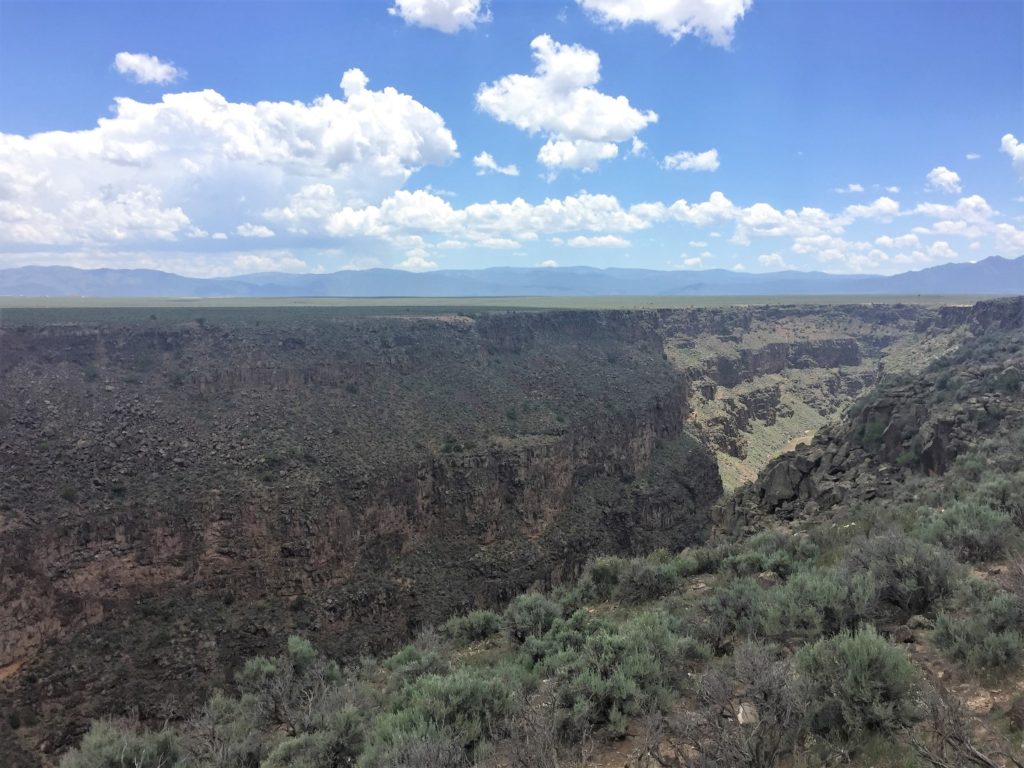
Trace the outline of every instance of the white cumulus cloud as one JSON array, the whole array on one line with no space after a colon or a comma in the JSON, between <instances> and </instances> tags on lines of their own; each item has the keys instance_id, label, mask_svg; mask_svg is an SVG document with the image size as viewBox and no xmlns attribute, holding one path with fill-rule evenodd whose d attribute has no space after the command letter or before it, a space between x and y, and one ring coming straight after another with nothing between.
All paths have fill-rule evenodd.
<instances>
[{"instance_id":1,"label":"white cumulus cloud","mask_svg":"<svg viewBox=\"0 0 1024 768\"><path fill-rule=\"evenodd\" d=\"M232 102L213 90L165 94L159 102L148 103L126 98L116 99L112 116L100 119L94 128L77 131L54 131L27 136L0 133L0 243L56 244L161 239L202 235L204 229L219 231L248 220L311 185L317 192L305 205L323 208L327 197L355 204L387 196L401 187L418 168L457 158L457 146L441 116L394 89L368 90L365 75L353 69L344 77L346 99L325 95L311 102Z\"/></svg>"},{"instance_id":2,"label":"white cumulus cloud","mask_svg":"<svg viewBox=\"0 0 1024 768\"><path fill-rule=\"evenodd\" d=\"M913 209L912 213L926 216L940 220L940 224L946 222L943 227L948 235L954 229L959 229L961 234L976 236L989 228L996 213L985 199L978 194L958 199L956 205L933 203L921 203Z\"/></svg>"},{"instance_id":3,"label":"white cumulus cloud","mask_svg":"<svg viewBox=\"0 0 1024 768\"><path fill-rule=\"evenodd\" d=\"M998 223L995 228L997 248L1004 251L1015 251L1019 252L1024 251L1024 230L1018 229L1014 225L1006 223Z\"/></svg>"},{"instance_id":4,"label":"white cumulus cloud","mask_svg":"<svg viewBox=\"0 0 1024 768\"><path fill-rule=\"evenodd\" d=\"M548 35L540 35L531 42L536 66L534 75L515 74L506 76L477 90L476 101L480 109L501 122L510 124L530 133L543 135L547 139L538 156L539 162L553 169L594 170L600 161L616 156L618 143L633 139L640 130L658 119L654 111L643 112L633 107L625 96L612 97L592 87L600 81L600 59L597 53L578 45L566 45L555 41Z\"/></svg>"},{"instance_id":5,"label":"white cumulus cloud","mask_svg":"<svg viewBox=\"0 0 1024 768\"><path fill-rule=\"evenodd\" d=\"M615 247L619 248L628 247L632 244L627 240L621 237L613 235L602 235L600 236L577 236L569 240L568 243L571 247Z\"/></svg>"},{"instance_id":6,"label":"white cumulus cloud","mask_svg":"<svg viewBox=\"0 0 1024 768\"><path fill-rule=\"evenodd\" d=\"M666 156L663 162L665 168L672 170L715 172L720 166L717 149L713 148L699 153L685 151Z\"/></svg>"},{"instance_id":7,"label":"white cumulus cloud","mask_svg":"<svg viewBox=\"0 0 1024 768\"><path fill-rule=\"evenodd\" d=\"M241 225L236 228L236 233L243 237L266 238L273 237L275 233L269 228L265 226L247 222Z\"/></svg>"},{"instance_id":8,"label":"white cumulus cloud","mask_svg":"<svg viewBox=\"0 0 1024 768\"><path fill-rule=\"evenodd\" d=\"M953 194L961 192L961 180L958 174L944 166L939 166L932 169L927 175L927 188L931 190L935 190Z\"/></svg>"},{"instance_id":9,"label":"white cumulus cloud","mask_svg":"<svg viewBox=\"0 0 1024 768\"><path fill-rule=\"evenodd\" d=\"M155 56L143 53L118 52L115 57L114 66L119 73L130 77L140 84L166 84L174 81L184 76L184 72L171 63L162 61Z\"/></svg>"},{"instance_id":10,"label":"white cumulus cloud","mask_svg":"<svg viewBox=\"0 0 1024 768\"><path fill-rule=\"evenodd\" d=\"M587 171L595 171L601 161L616 157L618 153L618 146L611 142L596 142L584 140L548 140L541 148L538 153L538 160L550 168L560 168Z\"/></svg>"},{"instance_id":11,"label":"white cumulus cloud","mask_svg":"<svg viewBox=\"0 0 1024 768\"><path fill-rule=\"evenodd\" d=\"M1024 179L1024 143L1021 143L1013 134L1007 133L1001 138L1001 151L1009 155L1013 166Z\"/></svg>"},{"instance_id":12,"label":"white cumulus cloud","mask_svg":"<svg viewBox=\"0 0 1024 768\"><path fill-rule=\"evenodd\" d=\"M477 24L490 21L490 15L485 3L481 0L395 0L395 5L388 9L389 14L401 17L406 23L430 28L446 33L455 33L462 29L473 29Z\"/></svg>"},{"instance_id":13,"label":"white cumulus cloud","mask_svg":"<svg viewBox=\"0 0 1024 768\"><path fill-rule=\"evenodd\" d=\"M780 270L790 269L790 267L779 253L770 253L758 256L758 262L763 266Z\"/></svg>"},{"instance_id":14,"label":"white cumulus cloud","mask_svg":"<svg viewBox=\"0 0 1024 768\"><path fill-rule=\"evenodd\" d=\"M264 253L262 254L241 254L233 258L232 263L235 269L243 273L274 272L302 272L310 270L306 261L287 254Z\"/></svg>"},{"instance_id":15,"label":"white cumulus cloud","mask_svg":"<svg viewBox=\"0 0 1024 768\"><path fill-rule=\"evenodd\" d=\"M878 219L887 220L897 215L900 210L899 203L891 198L883 196L868 204L849 205L844 210L843 218L844 222L860 219Z\"/></svg>"},{"instance_id":16,"label":"white cumulus cloud","mask_svg":"<svg viewBox=\"0 0 1024 768\"><path fill-rule=\"evenodd\" d=\"M679 41L684 35L696 35L720 46L728 46L732 39L735 26L752 4L752 0L576 0L580 5L591 13L600 22L611 25L626 26L635 23L653 24L659 32Z\"/></svg>"},{"instance_id":17,"label":"white cumulus cloud","mask_svg":"<svg viewBox=\"0 0 1024 768\"><path fill-rule=\"evenodd\" d=\"M429 258L429 254L424 248L416 248L407 252L407 258L398 264L397 268L410 271L424 271L438 268L438 264Z\"/></svg>"},{"instance_id":18,"label":"white cumulus cloud","mask_svg":"<svg viewBox=\"0 0 1024 768\"><path fill-rule=\"evenodd\" d=\"M911 233L895 237L887 235L880 236L875 239L875 244L881 247L888 248L898 248L903 249L919 247L920 243L918 235Z\"/></svg>"},{"instance_id":19,"label":"white cumulus cloud","mask_svg":"<svg viewBox=\"0 0 1024 768\"><path fill-rule=\"evenodd\" d=\"M511 164L503 166L498 164L492 155L488 151L484 151L473 157L473 164L478 170L476 175L482 175L488 172L492 172L509 176L519 176L519 170L515 164Z\"/></svg>"},{"instance_id":20,"label":"white cumulus cloud","mask_svg":"<svg viewBox=\"0 0 1024 768\"><path fill-rule=\"evenodd\" d=\"M937 259L952 260L958 257L958 253L945 241L936 241L929 245L927 251L930 258Z\"/></svg>"}]
</instances>

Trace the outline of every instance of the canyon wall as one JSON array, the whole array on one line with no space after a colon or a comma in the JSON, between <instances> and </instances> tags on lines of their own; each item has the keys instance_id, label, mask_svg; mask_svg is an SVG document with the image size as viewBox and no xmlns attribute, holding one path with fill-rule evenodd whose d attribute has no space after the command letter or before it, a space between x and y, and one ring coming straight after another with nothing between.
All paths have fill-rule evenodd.
<instances>
[{"instance_id":1,"label":"canyon wall","mask_svg":"<svg viewBox=\"0 0 1024 768\"><path fill-rule=\"evenodd\" d=\"M656 314L616 312L513 313L425 318L268 317L258 312L168 324L144 318L135 323L5 324L0 333L3 402L0 426L0 668L5 669L4 695L26 735L39 722L37 749L52 755L77 737L89 718L105 715L114 701L137 701L143 719L165 718L199 699L245 656L277 647L288 633L302 632L339 657L385 649L460 610L500 603L517 592L575 574L592 552L637 552L699 540L721 486L711 452L685 433L689 392L687 378L666 362Z\"/></svg>"}]
</instances>

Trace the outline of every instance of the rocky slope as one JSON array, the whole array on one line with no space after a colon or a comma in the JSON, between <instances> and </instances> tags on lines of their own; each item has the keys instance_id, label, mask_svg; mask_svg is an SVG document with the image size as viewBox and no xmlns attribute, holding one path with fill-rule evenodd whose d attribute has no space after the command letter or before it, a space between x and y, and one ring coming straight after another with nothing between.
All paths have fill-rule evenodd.
<instances>
[{"instance_id":1,"label":"rocky slope","mask_svg":"<svg viewBox=\"0 0 1024 768\"><path fill-rule=\"evenodd\" d=\"M144 720L173 717L229 678L239 659L275 647L296 630L336 657L391 647L418 629L471 606L496 605L530 586L573 576L593 552L634 553L700 541L723 486L715 453L755 474L773 447L820 426L874 379L883 360L890 366L928 335L943 344L968 321L967 314L912 307L855 306L629 312L612 311L511 313L422 317L354 317L323 310L204 311L205 318L163 320L119 311L87 317L7 313L0 334L0 697L10 718L0 725L0 751L21 750L25 764L45 763L79 737L87 721L131 700Z\"/></svg>"},{"instance_id":2,"label":"rocky slope","mask_svg":"<svg viewBox=\"0 0 1024 768\"><path fill-rule=\"evenodd\" d=\"M940 475L946 472L957 456L989 435L1017 430L1024 419L1019 403L1024 366L1024 298L979 303L972 308L942 311L936 329L957 327L967 335L951 355L911 375L901 371L886 376L852 407L847 417L823 429L813 439L772 460L757 478L719 505L715 513L719 528L733 532L757 530L780 520L817 519L823 512L837 518L876 498L890 498L914 475Z\"/></svg>"},{"instance_id":3,"label":"rocky slope","mask_svg":"<svg viewBox=\"0 0 1024 768\"><path fill-rule=\"evenodd\" d=\"M873 384L883 370L917 370L953 347L964 334L957 308L941 308L936 314L913 306L855 305L839 307L767 307L754 311L742 309L672 313L664 322L669 357L692 383L693 426L705 442L715 450L727 490L754 479L767 462L799 441L809 441L814 433Z\"/></svg>"}]
</instances>

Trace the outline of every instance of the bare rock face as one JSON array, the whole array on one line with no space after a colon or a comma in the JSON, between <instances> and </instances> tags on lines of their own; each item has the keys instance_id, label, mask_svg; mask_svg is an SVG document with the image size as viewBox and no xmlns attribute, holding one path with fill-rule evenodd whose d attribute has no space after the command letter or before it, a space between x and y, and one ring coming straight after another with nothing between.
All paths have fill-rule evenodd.
<instances>
[{"instance_id":1,"label":"bare rock face","mask_svg":"<svg viewBox=\"0 0 1024 768\"><path fill-rule=\"evenodd\" d=\"M77 739L89 720L134 704L144 719L173 716L191 706L247 656L278 647L287 634L299 632L339 657L388 648L459 610L498 603L523 590L575 574L592 552L636 552L697 541L722 487L712 453L686 433L689 382L665 360L657 314L620 312L552 312L409 319L345 319L326 311L308 317L223 311L200 320L5 325L0 336L3 407L0 420L0 668L18 669L1 683L4 701L21 714L12 742L52 756Z\"/></svg>"}]
</instances>

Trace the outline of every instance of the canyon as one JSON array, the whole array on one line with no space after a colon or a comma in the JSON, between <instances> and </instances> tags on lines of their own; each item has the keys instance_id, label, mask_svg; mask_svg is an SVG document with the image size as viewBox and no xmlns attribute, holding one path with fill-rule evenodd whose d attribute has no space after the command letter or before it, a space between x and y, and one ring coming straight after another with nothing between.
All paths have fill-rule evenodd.
<instances>
[{"instance_id":1,"label":"canyon","mask_svg":"<svg viewBox=\"0 0 1024 768\"><path fill-rule=\"evenodd\" d=\"M143 310L4 313L0 336L0 694L8 715L0 725L0 750L26 765L48 764L82 735L90 719L121 712L128 700L143 721L174 720L230 679L241 659L279 647L286 636L298 632L338 659L384 651L459 612L502 604L524 590L573 579L596 554L634 555L697 544L706 539L724 492L752 481L784 450L806 444L888 371L913 372L955 347L974 316L965 308L882 303L656 310L458 311L422 315L351 313L324 308L185 310L163 316ZM768 482L780 505L809 494L804 477L821 456Z\"/></svg>"}]
</instances>

